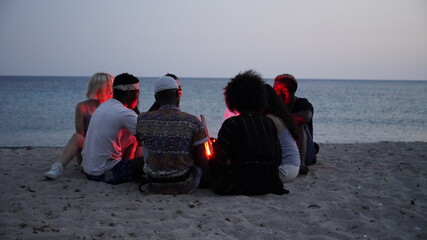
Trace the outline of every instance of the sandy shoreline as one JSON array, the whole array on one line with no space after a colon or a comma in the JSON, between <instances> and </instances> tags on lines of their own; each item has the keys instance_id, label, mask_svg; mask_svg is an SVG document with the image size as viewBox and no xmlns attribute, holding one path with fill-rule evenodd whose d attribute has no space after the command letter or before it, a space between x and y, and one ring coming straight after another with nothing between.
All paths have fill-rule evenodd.
<instances>
[{"instance_id":1,"label":"sandy shoreline","mask_svg":"<svg viewBox=\"0 0 427 240\"><path fill-rule=\"evenodd\" d=\"M74 162L69 165L64 176L54 181L45 180L43 174L60 155L62 148L0 148L1 160L0 239L186 239L190 238L201 239L427 239L427 142L397 143L382 142L371 144L322 144L317 165L312 166L308 175L299 177L293 182L284 186L291 191L289 195L240 196L226 197L218 196L207 190L199 190L191 195L144 195L139 192L137 183L128 183L115 186L88 181Z\"/></svg>"}]
</instances>

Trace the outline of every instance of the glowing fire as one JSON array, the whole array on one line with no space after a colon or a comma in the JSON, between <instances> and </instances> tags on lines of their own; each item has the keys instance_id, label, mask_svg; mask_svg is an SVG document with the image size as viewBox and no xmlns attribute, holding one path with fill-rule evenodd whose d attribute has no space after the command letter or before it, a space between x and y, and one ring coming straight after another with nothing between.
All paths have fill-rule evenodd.
<instances>
[{"instance_id":1,"label":"glowing fire","mask_svg":"<svg viewBox=\"0 0 427 240\"><path fill-rule=\"evenodd\" d=\"M205 151L205 152L207 159L211 159L212 158L213 150L212 143L210 140L204 143Z\"/></svg>"},{"instance_id":2,"label":"glowing fire","mask_svg":"<svg viewBox=\"0 0 427 240\"><path fill-rule=\"evenodd\" d=\"M200 119L203 124L206 135L209 140L208 141L204 143L205 150L205 154L208 160L212 158L213 156L213 147L212 142L215 142L215 139L209 137L208 127L207 126L206 121L203 115L200 115Z\"/></svg>"}]
</instances>

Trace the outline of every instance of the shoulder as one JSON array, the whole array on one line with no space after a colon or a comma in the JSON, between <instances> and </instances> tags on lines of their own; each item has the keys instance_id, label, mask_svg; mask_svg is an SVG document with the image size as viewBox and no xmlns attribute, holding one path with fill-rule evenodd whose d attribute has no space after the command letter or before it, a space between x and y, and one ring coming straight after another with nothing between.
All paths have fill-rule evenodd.
<instances>
[{"instance_id":1,"label":"shoulder","mask_svg":"<svg viewBox=\"0 0 427 240\"><path fill-rule=\"evenodd\" d=\"M307 100L309 99L303 98L298 97L296 100L296 103L301 103L299 104L305 103L307 103L312 104Z\"/></svg>"},{"instance_id":2,"label":"shoulder","mask_svg":"<svg viewBox=\"0 0 427 240\"><path fill-rule=\"evenodd\" d=\"M77 107L89 109L96 109L100 104L100 102L96 100L89 99L78 103L77 106Z\"/></svg>"},{"instance_id":3,"label":"shoulder","mask_svg":"<svg viewBox=\"0 0 427 240\"><path fill-rule=\"evenodd\" d=\"M280 118L272 114L268 114L267 117L271 119L276 127L276 129L279 131L277 132L283 131L285 127Z\"/></svg>"},{"instance_id":4,"label":"shoulder","mask_svg":"<svg viewBox=\"0 0 427 240\"><path fill-rule=\"evenodd\" d=\"M122 118L126 118L130 116L133 117L137 118L139 116L133 110L126 107L119 101L115 99L109 99L109 100L101 104L98 108L99 109L103 109L103 111L108 112L111 114L118 116L119 116Z\"/></svg>"},{"instance_id":5,"label":"shoulder","mask_svg":"<svg viewBox=\"0 0 427 240\"><path fill-rule=\"evenodd\" d=\"M80 103L77 103L76 107L85 107L86 105L90 105L92 101L89 99L87 99L87 100L79 102Z\"/></svg>"},{"instance_id":6,"label":"shoulder","mask_svg":"<svg viewBox=\"0 0 427 240\"><path fill-rule=\"evenodd\" d=\"M194 115L186 112L180 111L181 116L182 116L187 119L193 121L197 121L201 122L198 117L197 117Z\"/></svg>"},{"instance_id":7,"label":"shoulder","mask_svg":"<svg viewBox=\"0 0 427 240\"><path fill-rule=\"evenodd\" d=\"M304 108L313 109L313 105L307 100L309 99L303 98L297 98L295 101L295 107L300 108Z\"/></svg>"},{"instance_id":8,"label":"shoulder","mask_svg":"<svg viewBox=\"0 0 427 240\"><path fill-rule=\"evenodd\" d=\"M82 113L86 111L87 107L87 101L88 100L77 103L75 108L76 110L76 112L78 112Z\"/></svg>"},{"instance_id":9,"label":"shoulder","mask_svg":"<svg viewBox=\"0 0 427 240\"><path fill-rule=\"evenodd\" d=\"M138 115L135 111L124 106L123 105L123 109L122 110L126 116L129 116L136 119L138 116Z\"/></svg>"},{"instance_id":10,"label":"shoulder","mask_svg":"<svg viewBox=\"0 0 427 240\"><path fill-rule=\"evenodd\" d=\"M242 120L242 116L240 115L236 116L230 117L225 120L224 119L223 125L237 125L237 121L238 122Z\"/></svg>"},{"instance_id":11,"label":"shoulder","mask_svg":"<svg viewBox=\"0 0 427 240\"><path fill-rule=\"evenodd\" d=\"M138 120L140 119L142 120L150 117L151 116L156 115L157 110L153 110L155 111L141 112L138 116Z\"/></svg>"},{"instance_id":12,"label":"shoulder","mask_svg":"<svg viewBox=\"0 0 427 240\"><path fill-rule=\"evenodd\" d=\"M188 122L192 124L194 124L198 126L203 128L204 127L203 124L199 118L192 114L180 111L180 114L183 119Z\"/></svg>"}]
</instances>

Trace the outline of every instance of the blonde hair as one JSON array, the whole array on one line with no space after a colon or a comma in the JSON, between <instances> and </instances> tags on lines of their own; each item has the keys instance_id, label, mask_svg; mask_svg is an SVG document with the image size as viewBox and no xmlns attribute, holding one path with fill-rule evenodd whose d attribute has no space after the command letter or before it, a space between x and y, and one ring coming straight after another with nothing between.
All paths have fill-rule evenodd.
<instances>
[{"instance_id":1,"label":"blonde hair","mask_svg":"<svg viewBox=\"0 0 427 240\"><path fill-rule=\"evenodd\" d=\"M91 78L89 82L86 97L90 99L99 100L101 103L107 100L112 97L112 86L114 78L111 74L102 72L98 72L100 73L95 73Z\"/></svg>"}]
</instances>

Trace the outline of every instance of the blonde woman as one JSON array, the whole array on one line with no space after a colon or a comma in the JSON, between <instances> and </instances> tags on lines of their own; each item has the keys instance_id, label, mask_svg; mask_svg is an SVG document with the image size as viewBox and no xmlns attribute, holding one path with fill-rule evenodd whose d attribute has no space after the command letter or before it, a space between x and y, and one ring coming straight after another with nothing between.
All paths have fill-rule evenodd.
<instances>
[{"instance_id":1,"label":"blonde woman","mask_svg":"<svg viewBox=\"0 0 427 240\"><path fill-rule=\"evenodd\" d=\"M113 76L107 73L99 72L101 73L95 73L91 78L88 85L88 89L86 94L87 100L77 103L75 111L75 125L76 131L70 139L64 149L61 156L60 160L54 163L49 171L44 174L45 177L49 179L55 179L62 174L69 162L76 156L79 165L82 163L81 152L91 116L99 105L112 97L112 86L114 78Z\"/></svg>"}]
</instances>

